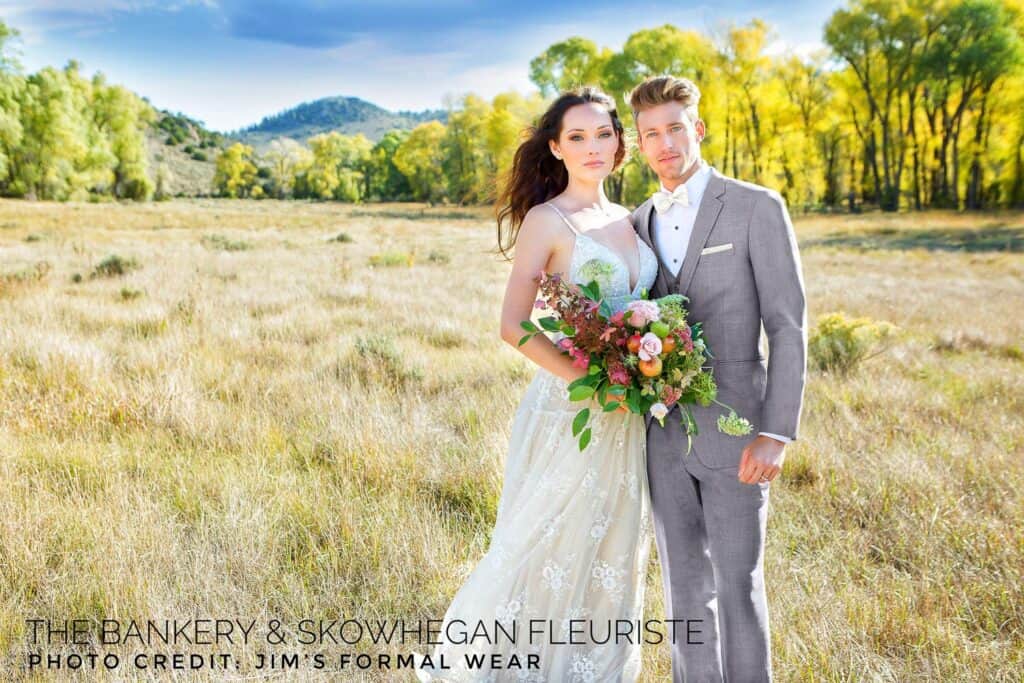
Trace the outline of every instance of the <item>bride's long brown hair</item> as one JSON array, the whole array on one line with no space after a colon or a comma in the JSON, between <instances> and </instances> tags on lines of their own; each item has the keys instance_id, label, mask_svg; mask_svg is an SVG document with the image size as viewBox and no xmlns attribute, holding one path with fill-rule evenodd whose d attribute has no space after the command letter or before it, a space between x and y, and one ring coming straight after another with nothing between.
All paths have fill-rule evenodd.
<instances>
[{"instance_id":1,"label":"bride's long brown hair","mask_svg":"<svg viewBox=\"0 0 1024 683\"><path fill-rule=\"evenodd\" d=\"M562 93L548 108L540 118L538 124L528 129L528 138L518 147L495 208L496 212L499 249L508 261L508 251L514 247L519 229L528 211L534 206L544 202L564 191L568 183L568 175L564 163L553 156L548 141L558 141L565 112L573 106L588 103L597 103L607 109L618 138L618 145L614 159L613 171L617 169L625 158L626 150L624 127L617 114L615 102L612 98L597 88L587 86Z\"/></svg>"}]
</instances>

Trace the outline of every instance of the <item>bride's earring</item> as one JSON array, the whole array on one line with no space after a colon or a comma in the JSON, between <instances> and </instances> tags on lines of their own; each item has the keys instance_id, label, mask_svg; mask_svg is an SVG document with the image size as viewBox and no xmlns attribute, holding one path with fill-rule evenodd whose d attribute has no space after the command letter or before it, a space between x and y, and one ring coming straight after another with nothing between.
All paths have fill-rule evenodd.
<instances>
[{"instance_id":1,"label":"bride's earring","mask_svg":"<svg viewBox=\"0 0 1024 683\"><path fill-rule=\"evenodd\" d=\"M553 156L558 160L562 160L562 156L558 153L556 152L552 152Z\"/></svg>"}]
</instances>

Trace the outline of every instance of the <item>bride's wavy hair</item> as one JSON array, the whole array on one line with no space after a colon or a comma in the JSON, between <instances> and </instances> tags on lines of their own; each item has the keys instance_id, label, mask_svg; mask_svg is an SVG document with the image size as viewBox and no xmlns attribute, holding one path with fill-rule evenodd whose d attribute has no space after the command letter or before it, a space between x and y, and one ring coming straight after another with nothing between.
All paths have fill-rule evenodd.
<instances>
[{"instance_id":1,"label":"bride's wavy hair","mask_svg":"<svg viewBox=\"0 0 1024 683\"><path fill-rule=\"evenodd\" d=\"M626 156L626 147L624 126L618 116L614 99L595 87L586 86L562 93L547 109L536 124L525 131L528 137L518 147L495 208L496 212L499 250L509 260L508 251L514 247L519 229L528 211L534 206L544 202L564 191L568 183L568 175L564 163L554 157L550 149L549 141L557 141L561 132L565 112L573 106L588 103L601 104L608 112L619 143L614 158L613 171L619 168Z\"/></svg>"}]
</instances>

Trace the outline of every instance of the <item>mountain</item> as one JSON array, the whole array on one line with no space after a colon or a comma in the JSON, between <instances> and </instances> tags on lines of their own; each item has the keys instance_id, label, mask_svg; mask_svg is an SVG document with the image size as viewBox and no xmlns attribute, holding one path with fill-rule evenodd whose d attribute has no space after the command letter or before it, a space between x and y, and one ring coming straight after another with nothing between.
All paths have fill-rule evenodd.
<instances>
[{"instance_id":1,"label":"mountain","mask_svg":"<svg viewBox=\"0 0 1024 683\"><path fill-rule=\"evenodd\" d=\"M428 110L420 112L391 112L359 98L338 96L307 102L264 119L260 123L238 131L223 133L209 130L200 122L180 113L157 109L158 119L146 132L150 174L153 179L161 178L162 192L170 196L207 196L211 193L216 158L223 149L238 141L252 146L257 153L264 152L272 139L283 137L291 138L304 144L307 138L316 134L336 130L347 135L363 134L373 141L379 140L384 133L393 129L410 129L424 122L433 120L446 121L447 113L443 110Z\"/></svg>"},{"instance_id":2,"label":"mountain","mask_svg":"<svg viewBox=\"0 0 1024 683\"><path fill-rule=\"evenodd\" d=\"M374 142L391 129L410 129L422 123L433 120L446 121L446 112L442 110L428 110L420 112L392 112L357 97L334 96L303 103L277 114L263 118L258 124L230 133L231 137L237 138L259 150L276 137L287 137L303 142L310 136L335 130L346 135L362 134Z\"/></svg>"}]
</instances>

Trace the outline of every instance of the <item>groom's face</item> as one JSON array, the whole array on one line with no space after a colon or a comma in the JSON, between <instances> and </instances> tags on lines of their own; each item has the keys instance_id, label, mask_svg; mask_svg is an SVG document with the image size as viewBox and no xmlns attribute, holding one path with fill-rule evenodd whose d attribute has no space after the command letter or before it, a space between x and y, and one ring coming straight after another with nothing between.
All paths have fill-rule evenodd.
<instances>
[{"instance_id":1,"label":"groom's face","mask_svg":"<svg viewBox=\"0 0 1024 683\"><path fill-rule=\"evenodd\" d=\"M638 112L635 121L638 132L638 144L641 152L652 169L667 188L671 190L691 175L700 159L700 143L705 133L704 123L701 119L693 120L680 102L670 101Z\"/></svg>"}]
</instances>

